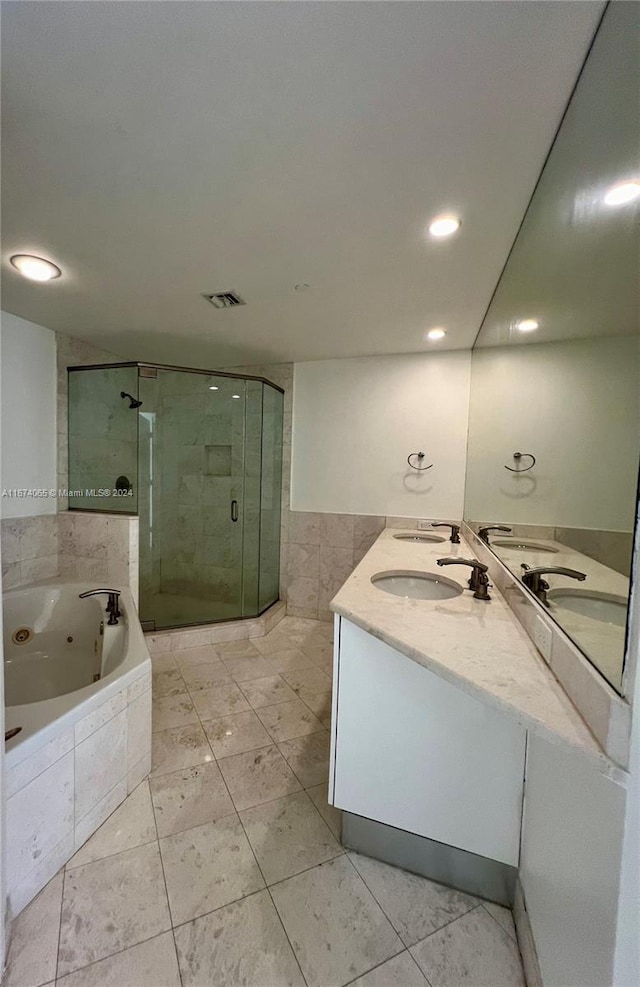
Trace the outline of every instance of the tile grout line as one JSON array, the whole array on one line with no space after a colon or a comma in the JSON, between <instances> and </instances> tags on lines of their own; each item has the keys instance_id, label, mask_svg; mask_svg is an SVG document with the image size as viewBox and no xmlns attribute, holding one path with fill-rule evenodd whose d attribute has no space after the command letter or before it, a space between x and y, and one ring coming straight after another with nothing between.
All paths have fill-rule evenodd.
<instances>
[{"instance_id":1,"label":"tile grout line","mask_svg":"<svg viewBox=\"0 0 640 987\"><path fill-rule=\"evenodd\" d=\"M290 940L281 917L279 913L263 871L261 867L243 821L238 811L238 817L246 839L264 883L266 890L284 933L301 975L304 983L307 984L306 980L296 953ZM231 793L229 792L231 798Z\"/></svg>"}]
</instances>

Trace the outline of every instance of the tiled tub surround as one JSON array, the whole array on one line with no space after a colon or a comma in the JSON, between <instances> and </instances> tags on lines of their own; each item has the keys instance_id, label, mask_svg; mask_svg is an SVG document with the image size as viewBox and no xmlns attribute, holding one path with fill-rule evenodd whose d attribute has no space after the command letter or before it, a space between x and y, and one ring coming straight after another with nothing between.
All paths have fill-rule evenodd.
<instances>
[{"instance_id":1,"label":"tiled tub surround","mask_svg":"<svg viewBox=\"0 0 640 987\"><path fill-rule=\"evenodd\" d=\"M2 583L5 591L13 588L42 579L54 578L59 573L59 538L58 519L56 513L18 518L5 518L0 521L0 533L2 553Z\"/></svg>"},{"instance_id":2,"label":"tiled tub surround","mask_svg":"<svg viewBox=\"0 0 640 987\"><path fill-rule=\"evenodd\" d=\"M517 619L531 643L542 623L552 644L536 651L547 664L577 709L606 754L614 761L625 768L628 762L631 721L631 706L615 692L602 676L585 657L577 646L545 612L544 608L531 595L505 564L482 541L466 523L462 530L472 553L489 566L490 577ZM626 666L625 677L631 680L636 670ZM547 559L557 558L547 555ZM624 578L614 573L620 579Z\"/></svg>"},{"instance_id":3,"label":"tiled tub surround","mask_svg":"<svg viewBox=\"0 0 640 987\"><path fill-rule=\"evenodd\" d=\"M6 798L7 893L11 915L17 915L138 784L148 775L151 763L151 664L130 593L123 587L121 599L126 622L125 656L121 664L101 681L58 698L17 707L7 707L5 727L24 726L23 734L8 742L5 758Z\"/></svg>"},{"instance_id":4,"label":"tiled tub surround","mask_svg":"<svg viewBox=\"0 0 640 987\"><path fill-rule=\"evenodd\" d=\"M331 625L286 617L275 630L251 644L154 652L154 770L15 922L4 987L37 987L57 981L59 987L95 987L109 983L153 987L194 987L198 984L305 987L382 987L460 987L461 983L525 987L511 912L346 850L340 843L340 815L326 803L326 727L285 714L293 702L326 719L326 701L311 698L331 664ZM206 679L228 675L224 710L212 721ZM279 678L296 698L265 705L276 693L275 681L265 687L264 678ZM236 689L248 707L240 710Z\"/></svg>"},{"instance_id":5,"label":"tiled tub surround","mask_svg":"<svg viewBox=\"0 0 640 987\"><path fill-rule=\"evenodd\" d=\"M92 582L105 581L120 585L124 583L130 588L136 602L138 597L138 518L95 513L65 512L21 518L1 519L0 524L0 535L2 542L3 587L4 591L36 581L63 576L69 579L82 578Z\"/></svg>"}]
</instances>

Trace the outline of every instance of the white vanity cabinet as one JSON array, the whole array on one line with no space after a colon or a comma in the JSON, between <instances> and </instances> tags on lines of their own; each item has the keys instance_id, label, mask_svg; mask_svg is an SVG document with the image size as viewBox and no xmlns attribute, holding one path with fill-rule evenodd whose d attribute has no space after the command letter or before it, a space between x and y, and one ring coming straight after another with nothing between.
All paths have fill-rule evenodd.
<instances>
[{"instance_id":1,"label":"white vanity cabinet","mask_svg":"<svg viewBox=\"0 0 640 987\"><path fill-rule=\"evenodd\" d=\"M344 618L336 616L332 740L329 801L343 810L512 866L518 867L526 743L526 731L509 717L474 698ZM455 627L451 645L455 648Z\"/></svg>"}]
</instances>

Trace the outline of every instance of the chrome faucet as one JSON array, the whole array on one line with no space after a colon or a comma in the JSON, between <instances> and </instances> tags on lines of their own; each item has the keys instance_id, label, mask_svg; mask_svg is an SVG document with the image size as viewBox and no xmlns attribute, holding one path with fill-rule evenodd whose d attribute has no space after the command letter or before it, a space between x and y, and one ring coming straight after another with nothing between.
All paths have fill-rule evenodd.
<instances>
[{"instance_id":1,"label":"chrome faucet","mask_svg":"<svg viewBox=\"0 0 640 987\"><path fill-rule=\"evenodd\" d=\"M549 588L549 583L541 577L546 574L553 574L564 575L583 582L586 578L586 574L577 570L561 566L553 567L538 567L532 568L523 562L521 566L524 571L522 578L523 584L546 606L550 606L546 595Z\"/></svg>"},{"instance_id":2,"label":"chrome faucet","mask_svg":"<svg viewBox=\"0 0 640 987\"><path fill-rule=\"evenodd\" d=\"M109 615L108 625L118 625L118 619L121 615L119 608L119 601L120 591L115 589L107 588L99 588L79 594L79 598L82 599L98 595L108 595L108 600L106 610Z\"/></svg>"},{"instance_id":3,"label":"chrome faucet","mask_svg":"<svg viewBox=\"0 0 640 987\"><path fill-rule=\"evenodd\" d=\"M474 590L474 598L490 602L491 598L488 592L489 580L487 573L488 567L476 559L471 560L456 558L442 558L437 560L437 565L442 566L460 564L472 567L472 574L468 581L469 588Z\"/></svg>"},{"instance_id":4,"label":"chrome faucet","mask_svg":"<svg viewBox=\"0 0 640 987\"><path fill-rule=\"evenodd\" d=\"M488 533L491 531L501 531L507 533L511 533L513 528L503 525L492 525L479 528L477 534L486 544L489 544L489 540Z\"/></svg>"},{"instance_id":5,"label":"chrome faucet","mask_svg":"<svg viewBox=\"0 0 640 987\"><path fill-rule=\"evenodd\" d=\"M460 539L459 535L460 529L460 525L454 524L452 523L439 522L435 523L432 523L431 527L434 528L443 527L451 528L450 541L455 544L460 544Z\"/></svg>"}]
</instances>

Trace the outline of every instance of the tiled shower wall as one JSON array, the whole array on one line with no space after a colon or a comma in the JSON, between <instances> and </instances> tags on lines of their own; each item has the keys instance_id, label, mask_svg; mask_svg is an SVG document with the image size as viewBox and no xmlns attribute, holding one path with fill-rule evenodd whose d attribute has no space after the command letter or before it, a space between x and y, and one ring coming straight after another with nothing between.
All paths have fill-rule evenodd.
<instances>
[{"instance_id":1,"label":"tiled shower wall","mask_svg":"<svg viewBox=\"0 0 640 987\"><path fill-rule=\"evenodd\" d=\"M58 489L63 490L68 488L68 383L67 366L86 365L122 361L121 356L97 348L82 340L56 332L57 360L57 455ZM66 510L68 506L67 498L59 498L58 510Z\"/></svg>"}]
</instances>

